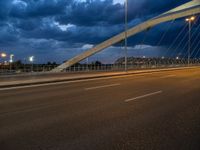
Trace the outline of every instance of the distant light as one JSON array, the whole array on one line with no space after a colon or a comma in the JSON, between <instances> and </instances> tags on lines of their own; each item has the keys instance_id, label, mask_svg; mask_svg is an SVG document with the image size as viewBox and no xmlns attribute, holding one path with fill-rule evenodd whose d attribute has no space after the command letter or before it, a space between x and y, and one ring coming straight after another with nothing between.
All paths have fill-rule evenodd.
<instances>
[{"instance_id":1,"label":"distant light","mask_svg":"<svg viewBox=\"0 0 200 150\"><path fill-rule=\"evenodd\" d=\"M163 59L166 57L162 56L162 60Z\"/></svg>"},{"instance_id":2,"label":"distant light","mask_svg":"<svg viewBox=\"0 0 200 150\"><path fill-rule=\"evenodd\" d=\"M196 19L195 18L194 16L190 18L192 21Z\"/></svg>"},{"instance_id":3,"label":"distant light","mask_svg":"<svg viewBox=\"0 0 200 150\"><path fill-rule=\"evenodd\" d=\"M6 56L7 58L7 54L5 53L1 53L1 57L5 58Z\"/></svg>"},{"instance_id":4,"label":"distant light","mask_svg":"<svg viewBox=\"0 0 200 150\"><path fill-rule=\"evenodd\" d=\"M143 58L146 58L146 56L143 56Z\"/></svg>"},{"instance_id":5,"label":"distant light","mask_svg":"<svg viewBox=\"0 0 200 150\"><path fill-rule=\"evenodd\" d=\"M32 62L34 61L34 56L30 56L32 57L29 57L29 61Z\"/></svg>"},{"instance_id":6,"label":"distant light","mask_svg":"<svg viewBox=\"0 0 200 150\"><path fill-rule=\"evenodd\" d=\"M179 58L180 57L176 57L177 61Z\"/></svg>"},{"instance_id":7,"label":"distant light","mask_svg":"<svg viewBox=\"0 0 200 150\"><path fill-rule=\"evenodd\" d=\"M9 62L12 63L13 63L13 59L14 55L12 54L11 53Z\"/></svg>"},{"instance_id":8,"label":"distant light","mask_svg":"<svg viewBox=\"0 0 200 150\"><path fill-rule=\"evenodd\" d=\"M197 18L194 16L193 16L189 18L186 18L187 23L188 22L193 21Z\"/></svg>"}]
</instances>

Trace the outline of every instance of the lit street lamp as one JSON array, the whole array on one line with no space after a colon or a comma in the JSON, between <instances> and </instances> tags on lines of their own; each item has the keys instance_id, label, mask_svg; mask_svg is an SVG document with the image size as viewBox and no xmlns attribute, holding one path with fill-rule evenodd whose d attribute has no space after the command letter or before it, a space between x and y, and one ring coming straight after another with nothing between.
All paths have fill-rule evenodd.
<instances>
[{"instance_id":1,"label":"lit street lamp","mask_svg":"<svg viewBox=\"0 0 200 150\"><path fill-rule=\"evenodd\" d=\"M12 54L11 53L9 62L12 63L13 63L13 59L14 55Z\"/></svg>"},{"instance_id":2,"label":"lit street lamp","mask_svg":"<svg viewBox=\"0 0 200 150\"><path fill-rule=\"evenodd\" d=\"M1 57L3 58L7 57L7 54L5 53L1 53Z\"/></svg>"},{"instance_id":3,"label":"lit street lamp","mask_svg":"<svg viewBox=\"0 0 200 150\"><path fill-rule=\"evenodd\" d=\"M5 57L6 59L7 55L6 53L0 53L0 58L2 58L2 64L5 65L6 64L4 60Z\"/></svg>"},{"instance_id":4,"label":"lit street lamp","mask_svg":"<svg viewBox=\"0 0 200 150\"><path fill-rule=\"evenodd\" d=\"M12 70L12 66L13 60L14 55L12 53L10 56L10 61L9 59L10 64L9 62L10 66L10 72Z\"/></svg>"},{"instance_id":5,"label":"lit street lamp","mask_svg":"<svg viewBox=\"0 0 200 150\"><path fill-rule=\"evenodd\" d=\"M34 60L34 56L30 56L32 57L29 57L29 61L32 63Z\"/></svg>"},{"instance_id":6,"label":"lit street lamp","mask_svg":"<svg viewBox=\"0 0 200 150\"><path fill-rule=\"evenodd\" d=\"M189 18L186 18L186 22L188 22L189 26L189 34L188 47L188 66L190 63L190 58L191 44L191 24L195 19L195 17L193 16Z\"/></svg>"},{"instance_id":7,"label":"lit street lamp","mask_svg":"<svg viewBox=\"0 0 200 150\"><path fill-rule=\"evenodd\" d=\"M32 65L31 68L31 72L33 72L33 68L34 56L30 56L29 58L29 62L30 61Z\"/></svg>"}]
</instances>

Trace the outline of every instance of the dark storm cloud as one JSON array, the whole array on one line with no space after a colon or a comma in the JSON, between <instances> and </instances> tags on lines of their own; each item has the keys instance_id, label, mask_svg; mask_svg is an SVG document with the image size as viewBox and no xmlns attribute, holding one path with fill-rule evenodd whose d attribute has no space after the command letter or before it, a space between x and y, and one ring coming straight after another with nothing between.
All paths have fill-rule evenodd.
<instances>
[{"instance_id":1,"label":"dark storm cloud","mask_svg":"<svg viewBox=\"0 0 200 150\"><path fill-rule=\"evenodd\" d=\"M103 1L97 0L90 1L88 0L87 2L79 3L74 3L67 9L65 14L57 17L56 18L60 23L64 23L65 24L69 23L78 25L82 26L107 25L114 25L123 23L124 15L124 6L119 4L115 4L114 6L112 0L107 0ZM150 16L163 12L180 4L188 1L189 0L177 1L172 0L168 1L165 1L159 0L155 2L155 0L130 0L128 7L129 5L128 11L129 21L132 21L133 19L137 19L138 17L147 18Z\"/></svg>"},{"instance_id":2,"label":"dark storm cloud","mask_svg":"<svg viewBox=\"0 0 200 150\"><path fill-rule=\"evenodd\" d=\"M21 0L19 1L14 3L10 12L10 14L12 17L21 18L29 18L42 17L46 17L50 16L59 15L64 13L67 6L72 4L71 3L74 1L70 0L65 1L63 0Z\"/></svg>"},{"instance_id":3,"label":"dark storm cloud","mask_svg":"<svg viewBox=\"0 0 200 150\"><path fill-rule=\"evenodd\" d=\"M119 4L115 4L114 6L112 0L108 0L102 1L98 0L90 1L88 0L88 1L80 3L74 3L67 9L65 14L62 15L57 17L56 19L60 22L65 24L68 23L74 24L82 26L89 26L100 25L115 24L120 23L122 22L123 12L123 6Z\"/></svg>"},{"instance_id":4,"label":"dark storm cloud","mask_svg":"<svg viewBox=\"0 0 200 150\"><path fill-rule=\"evenodd\" d=\"M42 52L50 55L50 53L59 51L59 49L69 49L80 48L85 44L92 44L94 45L120 32L124 29L124 6L121 4L113 4L113 0L88 0L84 1L72 0L0 0L0 5L2 9L0 9L0 48L10 50L10 49L15 50L15 53L26 51L27 55L29 48L31 52L35 50L35 54ZM172 0L164 1L166 0L129 0L129 8L128 14L129 26L132 26L172 8L185 2L190 0L184 0L180 1ZM160 36L160 32L164 32L166 29L161 26L156 28L154 33L148 36L145 44L152 45L158 41ZM184 23L180 21L178 24L174 25L173 29L170 30L170 37L165 39L165 43L170 43L171 37L176 36L176 33L182 28ZM142 40L144 33L142 33L137 36L129 39L129 44L133 46L137 44L137 42Z\"/></svg>"},{"instance_id":5,"label":"dark storm cloud","mask_svg":"<svg viewBox=\"0 0 200 150\"><path fill-rule=\"evenodd\" d=\"M0 20L2 21L6 19L7 19L7 18L9 14L10 9L12 0L1 0L0 3L1 8L0 11Z\"/></svg>"}]
</instances>

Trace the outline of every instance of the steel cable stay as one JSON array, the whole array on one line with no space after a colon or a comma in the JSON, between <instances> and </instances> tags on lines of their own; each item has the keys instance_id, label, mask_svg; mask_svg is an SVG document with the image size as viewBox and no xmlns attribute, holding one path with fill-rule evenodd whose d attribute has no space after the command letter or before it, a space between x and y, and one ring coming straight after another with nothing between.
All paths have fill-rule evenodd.
<instances>
[{"instance_id":1,"label":"steel cable stay","mask_svg":"<svg viewBox=\"0 0 200 150\"><path fill-rule=\"evenodd\" d=\"M171 28L175 22L175 19L174 19L171 21L170 22L169 26L168 26L166 31L165 31L161 37L161 38L156 45L157 48L160 44L161 45L162 42ZM167 51L165 51L163 55L164 57L166 55Z\"/></svg>"},{"instance_id":2,"label":"steel cable stay","mask_svg":"<svg viewBox=\"0 0 200 150\"><path fill-rule=\"evenodd\" d=\"M177 51L179 47L183 44L184 40L187 38L187 34L184 34L180 41L177 43L172 52L170 55L171 57L175 56L176 52L177 53L179 52Z\"/></svg>"},{"instance_id":3,"label":"steel cable stay","mask_svg":"<svg viewBox=\"0 0 200 150\"><path fill-rule=\"evenodd\" d=\"M199 56L200 48L199 48L198 48L194 58L197 58L195 57ZM200 47L200 42L199 40L198 45Z\"/></svg>"},{"instance_id":4,"label":"steel cable stay","mask_svg":"<svg viewBox=\"0 0 200 150\"><path fill-rule=\"evenodd\" d=\"M196 44L196 40L199 38L197 38L200 34L200 32L198 32L197 36L196 36L194 41L192 41L191 46L191 48L194 44L195 42ZM186 48L188 45L187 41L184 46L185 47L183 47L181 52L183 52ZM192 32L191 39L195 36L195 32ZM198 31L200 28L200 24L198 25L196 30ZM186 58L187 54L186 52L185 55L184 54L183 58ZM188 35L189 30L187 33ZM200 18L200 17L199 16L199 18ZM194 25L193 24L193 26L194 26ZM194 54L194 51L193 52Z\"/></svg>"},{"instance_id":5,"label":"steel cable stay","mask_svg":"<svg viewBox=\"0 0 200 150\"><path fill-rule=\"evenodd\" d=\"M184 25L184 26L180 31L174 40L171 45L170 44L166 51L165 55L168 56L168 52L170 52L173 46L174 44L175 46L175 44L185 30L187 26L188 25Z\"/></svg>"},{"instance_id":6,"label":"steel cable stay","mask_svg":"<svg viewBox=\"0 0 200 150\"><path fill-rule=\"evenodd\" d=\"M144 45L146 39L150 30L145 30L145 33L143 39L141 41L139 47L140 45L139 51L138 49L139 54L138 52L138 58L140 56L139 53L140 55L140 50L141 50L143 45Z\"/></svg>"},{"instance_id":7,"label":"steel cable stay","mask_svg":"<svg viewBox=\"0 0 200 150\"><path fill-rule=\"evenodd\" d=\"M193 44L191 47L194 47L195 46L195 47L192 51L191 55L193 55L195 52L196 47L197 46L193 45L197 42L198 44L199 40L198 40L200 36L200 31L199 31L196 36L194 41L192 42ZM199 30L200 28L200 23L199 25Z\"/></svg>"},{"instance_id":8,"label":"steel cable stay","mask_svg":"<svg viewBox=\"0 0 200 150\"><path fill-rule=\"evenodd\" d=\"M186 47L187 45L187 41L184 45L183 48L181 48L180 49L180 51L176 51L179 49L180 46L181 47L182 43L183 43L189 32L188 30L187 35L186 33L180 42L179 42L178 46L177 45L174 51L173 50L173 55L176 53L180 54L181 52L181 55L183 51ZM184 58L185 58L187 54L186 53L183 58L179 58L181 59L180 60L183 65L185 63L185 59L182 59ZM193 37L195 35L193 32L191 37ZM197 28L199 29L200 25L199 27L199 24Z\"/></svg>"},{"instance_id":9,"label":"steel cable stay","mask_svg":"<svg viewBox=\"0 0 200 150\"><path fill-rule=\"evenodd\" d=\"M197 54L198 54L198 52L199 50L198 50L200 45L200 39L196 45L195 48L194 48L193 53L191 54L192 57L195 51L197 52L195 54L193 58L196 58L196 56L198 56ZM196 50L197 50L197 51Z\"/></svg>"},{"instance_id":10,"label":"steel cable stay","mask_svg":"<svg viewBox=\"0 0 200 150\"><path fill-rule=\"evenodd\" d=\"M198 41L195 47L192 52L191 57L194 56L193 58L197 58L196 57L198 53L198 47L200 43L200 40L198 40L200 37L200 31L198 31L200 28L200 23L195 30L195 32L197 32L198 33L195 38L194 42L193 42L191 47L193 47L196 42L197 41ZM196 50L197 48L197 52ZM200 17L199 16L199 18L200 18ZM193 56L193 54L194 54L194 55Z\"/></svg>"},{"instance_id":11,"label":"steel cable stay","mask_svg":"<svg viewBox=\"0 0 200 150\"><path fill-rule=\"evenodd\" d=\"M188 53L185 53L180 60L181 60L181 63L184 64L186 63L186 57ZM181 53L181 55L186 48L188 44L186 41L183 47L183 48L180 49L179 54ZM196 41L197 37L195 37L195 41L194 39L193 43L191 43L191 48L193 46ZM192 32L191 39L195 36L195 32ZM197 31L200 27L200 25L198 25L196 29ZM200 17L198 15L197 19L197 23ZM188 31L186 35L190 34L189 33L189 31ZM194 25L196 24L192 24L192 28Z\"/></svg>"},{"instance_id":12,"label":"steel cable stay","mask_svg":"<svg viewBox=\"0 0 200 150\"><path fill-rule=\"evenodd\" d=\"M195 59L197 55L198 57L199 52L200 42L200 40L198 40L200 37L200 32L199 30L197 37L198 43L197 43L195 48L193 52L194 53L196 51L196 55L195 53L194 57ZM197 49L197 51L195 50ZM192 55L193 55L194 54L192 54Z\"/></svg>"},{"instance_id":13,"label":"steel cable stay","mask_svg":"<svg viewBox=\"0 0 200 150\"><path fill-rule=\"evenodd\" d=\"M169 30L172 26L175 20L171 20L173 21L170 21L170 23L167 27L167 28L161 36L160 40L157 42L155 46L156 46L156 47L160 45L166 36L166 34L167 34ZM140 47L139 50L142 49L142 45L144 45L147 38L150 30L145 30L145 34L141 41L142 42L138 42L140 43L139 46ZM138 58L140 56L138 53Z\"/></svg>"},{"instance_id":14,"label":"steel cable stay","mask_svg":"<svg viewBox=\"0 0 200 150\"><path fill-rule=\"evenodd\" d=\"M168 26L166 31L165 31L161 37L161 38L156 45L157 46L159 46L162 42L166 36L168 32L172 26L174 24L175 20L174 20L170 21L170 22L169 26Z\"/></svg>"},{"instance_id":15,"label":"steel cable stay","mask_svg":"<svg viewBox=\"0 0 200 150\"><path fill-rule=\"evenodd\" d=\"M178 39L182 36L180 35L184 34L184 32L187 26L187 24L186 24L181 31L180 33L179 31L179 33L172 44L169 46L171 47L169 47L167 52L168 52L175 46L174 50L170 53L166 55L170 58L173 58L176 53L180 53L177 51L178 49L184 41L184 40L187 36L187 34L185 34L182 38L180 42L178 42ZM176 58L177 60L177 57Z\"/></svg>"},{"instance_id":16,"label":"steel cable stay","mask_svg":"<svg viewBox=\"0 0 200 150\"><path fill-rule=\"evenodd\" d=\"M172 20L171 20L167 28L163 34L162 35L160 39L155 46L157 47L161 45L161 44L165 38L167 34L173 25L175 21L175 19L174 19ZM163 56L165 56L165 55L167 51L165 51Z\"/></svg>"}]
</instances>

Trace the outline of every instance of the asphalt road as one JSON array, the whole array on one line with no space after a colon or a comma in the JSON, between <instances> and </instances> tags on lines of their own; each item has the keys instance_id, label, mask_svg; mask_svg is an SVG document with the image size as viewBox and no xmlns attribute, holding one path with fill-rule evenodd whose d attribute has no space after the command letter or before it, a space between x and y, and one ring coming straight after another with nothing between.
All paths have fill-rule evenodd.
<instances>
[{"instance_id":1,"label":"asphalt road","mask_svg":"<svg viewBox=\"0 0 200 150\"><path fill-rule=\"evenodd\" d=\"M49 84L42 86L38 86L0 90L0 150L158 150L200 150L200 69L189 69L187 70L181 70L133 75L118 77L114 77L81 81Z\"/></svg>"}]
</instances>

